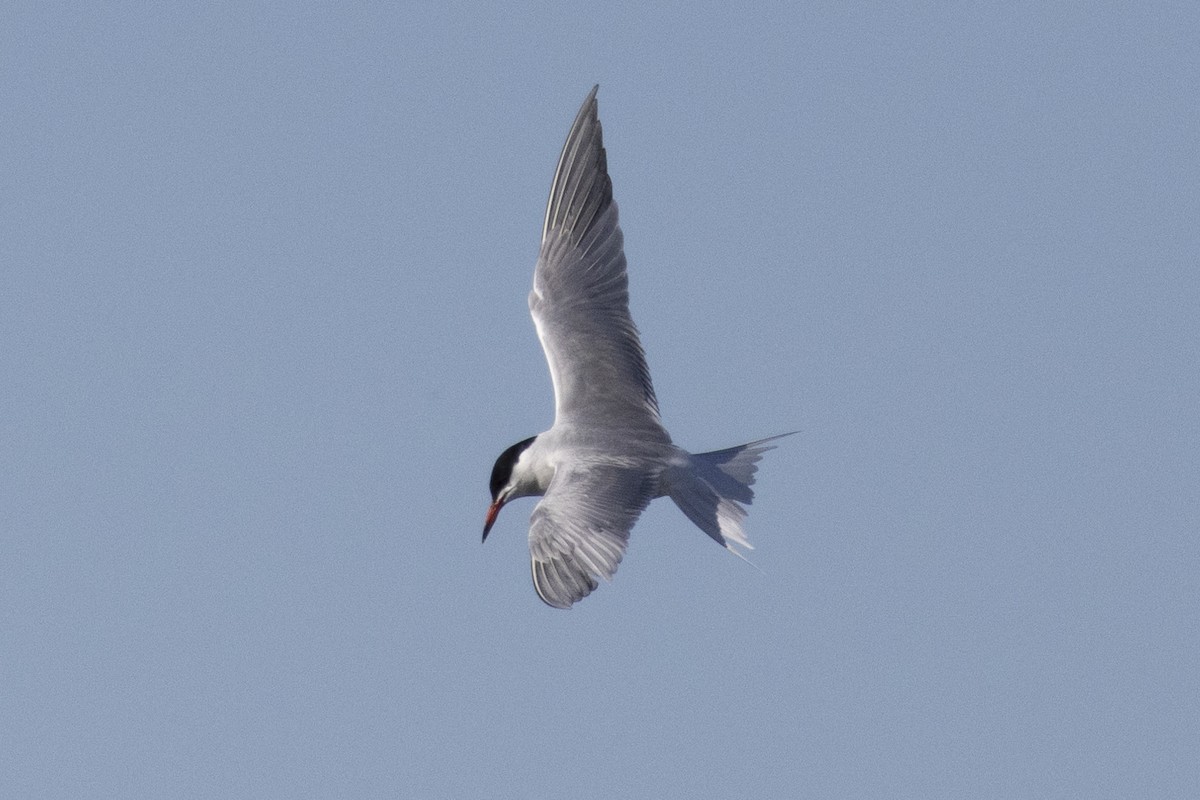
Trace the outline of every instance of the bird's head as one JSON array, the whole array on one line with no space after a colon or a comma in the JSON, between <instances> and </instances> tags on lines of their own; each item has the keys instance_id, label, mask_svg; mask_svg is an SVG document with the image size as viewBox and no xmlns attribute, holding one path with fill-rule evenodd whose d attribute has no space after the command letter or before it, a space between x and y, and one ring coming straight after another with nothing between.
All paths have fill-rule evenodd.
<instances>
[{"instance_id":1,"label":"bird's head","mask_svg":"<svg viewBox=\"0 0 1200 800\"><path fill-rule=\"evenodd\" d=\"M516 467L522 455L538 437L534 436L512 445L500 454L495 463L490 477L490 490L492 501L487 512L483 534L483 541L485 541L502 507L510 500L525 493L517 491L522 479Z\"/></svg>"}]
</instances>

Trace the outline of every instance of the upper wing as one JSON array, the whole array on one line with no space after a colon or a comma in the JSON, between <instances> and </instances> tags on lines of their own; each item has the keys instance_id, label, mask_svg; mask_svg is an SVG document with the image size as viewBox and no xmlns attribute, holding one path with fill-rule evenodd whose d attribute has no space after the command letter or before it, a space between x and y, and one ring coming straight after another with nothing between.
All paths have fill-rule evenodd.
<instances>
[{"instance_id":1,"label":"upper wing","mask_svg":"<svg viewBox=\"0 0 1200 800\"><path fill-rule=\"evenodd\" d=\"M529 541L532 577L536 591L544 602L557 608L567 608L597 588L597 578L610 579L622 558L631 528L653 495L653 476L645 470L616 465L584 463L571 467L561 466L532 514Z\"/></svg>"},{"instance_id":2,"label":"upper wing","mask_svg":"<svg viewBox=\"0 0 1200 800\"><path fill-rule=\"evenodd\" d=\"M593 423L617 422L627 427L642 422L658 423L658 408L644 354L628 306L628 285L622 235L606 164L594 87L582 106L567 137L554 176L545 218L541 245L529 306L548 362L555 391L557 420Z\"/></svg>"}]
</instances>

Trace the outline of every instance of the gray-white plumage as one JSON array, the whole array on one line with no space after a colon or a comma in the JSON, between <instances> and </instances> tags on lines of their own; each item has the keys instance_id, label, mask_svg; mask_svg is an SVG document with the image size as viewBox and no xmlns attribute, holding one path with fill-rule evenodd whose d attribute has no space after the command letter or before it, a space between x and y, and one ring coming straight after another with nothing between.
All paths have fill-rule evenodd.
<instances>
[{"instance_id":1,"label":"gray-white plumage","mask_svg":"<svg viewBox=\"0 0 1200 800\"><path fill-rule=\"evenodd\" d=\"M598 578L611 579L625 551L629 532L646 505L655 497L668 496L709 536L736 553L733 544L751 548L740 526L753 495L755 465L774 437L714 453L692 454L674 445L660 421L656 398L636 328L630 316L623 240L607 167L594 87L584 102L567 137L552 181L529 306L549 366L555 393L555 422L550 430L511 446L497 460L491 478L492 501L483 532L485 540L502 505L519 496L544 495L532 514L529 538L533 583L540 597L551 606L567 608L596 588Z\"/></svg>"}]
</instances>

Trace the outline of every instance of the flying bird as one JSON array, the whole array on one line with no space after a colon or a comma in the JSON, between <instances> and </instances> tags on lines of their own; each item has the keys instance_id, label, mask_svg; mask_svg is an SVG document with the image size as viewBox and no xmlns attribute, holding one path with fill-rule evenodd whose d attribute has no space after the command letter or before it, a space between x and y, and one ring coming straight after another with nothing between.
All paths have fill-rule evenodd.
<instances>
[{"instance_id":1,"label":"flying bird","mask_svg":"<svg viewBox=\"0 0 1200 800\"><path fill-rule=\"evenodd\" d=\"M667 496L709 537L741 557L738 547L752 548L742 528L758 461L777 436L714 452L693 454L675 445L663 426L644 353L629 311L626 261L597 110L597 85L585 99L567 136L552 181L529 306L549 366L555 395L555 419L551 429L510 446L497 458L490 479L491 500L482 534L485 541L503 505L518 497L543 496L532 513L529 540L533 584L541 600L564 610L596 589L599 577L610 581L623 557L631 527L652 499Z\"/></svg>"}]
</instances>

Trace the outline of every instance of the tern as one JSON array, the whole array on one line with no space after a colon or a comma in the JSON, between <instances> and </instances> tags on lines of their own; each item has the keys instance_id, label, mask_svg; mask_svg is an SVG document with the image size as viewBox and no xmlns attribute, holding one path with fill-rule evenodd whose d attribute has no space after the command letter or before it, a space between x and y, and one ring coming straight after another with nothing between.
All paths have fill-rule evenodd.
<instances>
[{"instance_id":1,"label":"tern","mask_svg":"<svg viewBox=\"0 0 1200 800\"><path fill-rule=\"evenodd\" d=\"M629 311L626 261L597 110L597 85L585 99L566 138L552 181L528 305L549 366L555 397L555 418L551 429L510 446L497 458L490 479L491 500L482 534L485 542L503 505L518 497L543 496L532 513L529 535L532 578L537 595L549 606L566 609L596 589L600 578L610 581L623 556L631 528L652 499L668 496L697 527L731 552L744 557L737 547L753 549L742 528L759 459L784 434L715 452L693 454L675 445L663 426L643 349Z\"/></svg>"}]
</instances>

